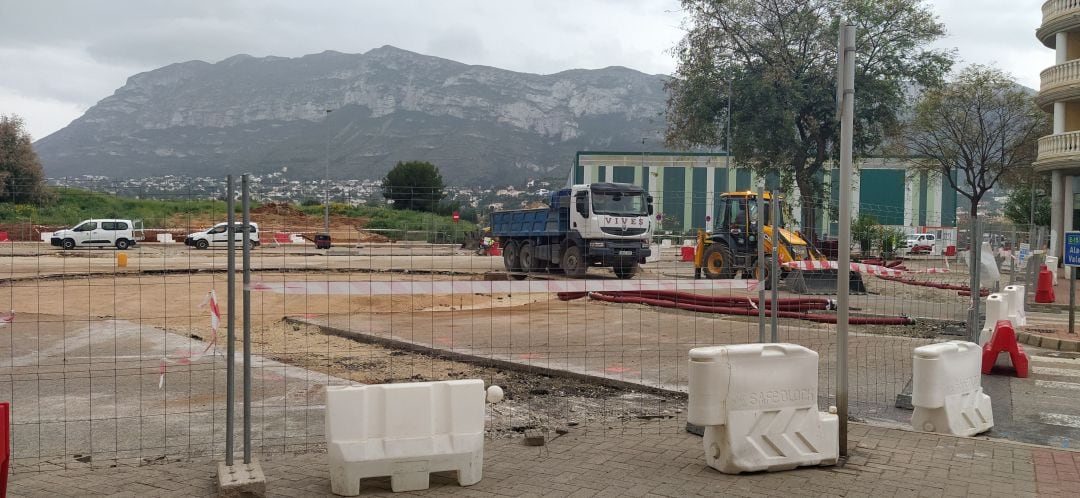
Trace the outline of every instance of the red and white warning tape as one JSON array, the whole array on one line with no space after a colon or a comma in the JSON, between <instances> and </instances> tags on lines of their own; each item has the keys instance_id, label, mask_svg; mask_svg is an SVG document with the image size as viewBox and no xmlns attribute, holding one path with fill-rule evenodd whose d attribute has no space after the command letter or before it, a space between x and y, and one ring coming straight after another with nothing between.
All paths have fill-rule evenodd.
<instances>
[{"instance_id":1,"label":"red and white warning tape","mask_svg":"<svg viewBox=\"0 0 1080 498\"><path fill-rule=\"evenodd\" d=\"M850 263L850 269L852 272L863 273L874 275L897 276L913 273L947 273L950 271L945 268L931 268L923 270L902 270L860 263ZM783 263L784 267L791 269L805 270L809 271L818 270L838 269L840 265L835 261L799 261Z\"/></svg>"},{"instance_id":2,"label":"red and white warning tape","mask_svg":"<svg viewBox=\"0 0 1080 498\"><path fill-rule=\"evenodd\" d=\"M211 348L216 346L220 324L221 315L214 290L210 290L207 294L203 301L198 307L200 309L208 309L210 314L211 330L211 337L206 346L201 352L184 351L171 358L167 355L163 357L159 365L159 389L164 387L166 368L168 364L177 365L186 364L190 364L206 355Z\"/></svg>"},{"instance_id":3,"label":"red and white warning tape","mask_svg":"<svg viewBox=\"0 0 1080 498\"><path fill-rule=\"evenodd\" d=\"M266 282L252 284L249 290L287 294L403 295L416 294L485 294L603 292L658 290L687 291L716 290L752 290L757 288L757 280L692 280L688 279L636 280L534 280L512 281L419 281L394 282L384 281L338 282Z\"/></svg>"}]
</instances>

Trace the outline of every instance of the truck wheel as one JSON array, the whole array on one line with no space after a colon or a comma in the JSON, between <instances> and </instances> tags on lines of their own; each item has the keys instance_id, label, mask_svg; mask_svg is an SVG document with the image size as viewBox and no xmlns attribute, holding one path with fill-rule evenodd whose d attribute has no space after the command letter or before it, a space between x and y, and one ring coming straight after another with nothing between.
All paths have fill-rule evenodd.
<instances>
[{"instance_id":1,"label":"truck wheel","mask_svg":"<svg viewBox=\"0 0 1080 498\"><path fill-rule=\"evenodd\" d=\"M519 256L519 260L522 270L528 272L533 272L542 270L544 266L541 261L535 257L535 253L536 249L532 243L526 242L521 245Z\"/></svg>"},{"instance_id":2,"label":"truck wheel","mask_svg":"<svg viewBox=\"0 0 1080 498\"><path fill-rule=\"evenodd\" d=\"M515 273L521 271L519 253L519 246L517 242L509 242L503 249L503 254L504 266L507 272Z\"/></svg>"},{"instance_id":3,"label":"truck wheel","mask_svg":"<svg viewBox=\"0 0 1080 498\"><path fill-rule=\"evenodd\" d=\"M115 243L115 247L119 250L126 250L129 246L129 242L125 239L118 239Z\"/></svg>"},{"instance_id":4,"label":"truck wheel","mask_svg":"<svg viewBox=\"0 0 1080 498\"><path fill-rule=\"evenodd\" d=\"M74 240L69 238L62 241L62 245L63 249L69 250L74 249L76 245Z\"/></svg>"},{"instance_id":5,"label":"truck wheel","mask_svg":"<svg viewBox=\"0 0 1080 498\"><path fill-rule=\"evenodd\" d=\"M566 275L576 277L584 276L587 269L587 263L581 248L575 245L566 248L561 259L561 265Z\"/></svg>"},{"instance_id":6,"label":"truck wheel","mask_svg":"<svg viewBox=\"0 0 1080 498\"><path fill-rule=\"evenodd\" d=\"M726 244L718 243L713 243L708 245L704 251L702 262L705 277L709 279L730 279L734 277L735 272L733 255L730 249Z\"/></svg>"},{"instance_id":7,"label":"truck wheel","mask_svg":"<svg viewBox=\"0 0 1080 498\"><path fill-rule=\"evenodd\" d=\"M636 272L637 268L637 264L633 262L625 263L618 262L613 266L613 270L618 279L630 279Z\"/></svg>"},{"instance_id":8,"label":"truck wheel","mask_svg":"<svg viewBox=\"0 0 1080 498\"><path fill-rule=\"evenodd\" d=\"M209 243L207 240L204 239L196 241L195 246L198 249L206 249L209 247Z\"/></svg>"}]
</instances>

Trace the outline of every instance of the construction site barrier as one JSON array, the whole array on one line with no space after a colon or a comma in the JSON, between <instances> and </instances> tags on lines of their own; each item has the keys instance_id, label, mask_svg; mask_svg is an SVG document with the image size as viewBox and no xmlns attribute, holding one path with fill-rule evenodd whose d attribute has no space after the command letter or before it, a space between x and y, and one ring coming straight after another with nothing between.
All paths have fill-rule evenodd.
<instances>
[{"instance_id":1,"label":"construction site barrier","mask_svg":"<svg viewBox=\"0 0 1080 498\"><path fill-rule=\"evenodd\" d=\"M801 346L782 344L750 344L704 347L690 350L688 423L705 427L703 441L707 465L721 472L732 474L743 472L788 470L799 466L836 464L838 456L838 418L835 414L817 412L818 353Z\"/></svg>"},{"instance_id":2,"label":"construction site barrier","mask_svg":"<svg viewBox=\"0 0 1080 498\"><path fill-rule=\"evenodd\" d=\"M950 341L943 343L931 344L915 348L913 356L912 404L914 408L911 422L914 429L962 436L970 436L987 431L994 426L990 397L982 392L980 366L981 349L977 344L963 341Z\"/></svg>"}]
</instances>

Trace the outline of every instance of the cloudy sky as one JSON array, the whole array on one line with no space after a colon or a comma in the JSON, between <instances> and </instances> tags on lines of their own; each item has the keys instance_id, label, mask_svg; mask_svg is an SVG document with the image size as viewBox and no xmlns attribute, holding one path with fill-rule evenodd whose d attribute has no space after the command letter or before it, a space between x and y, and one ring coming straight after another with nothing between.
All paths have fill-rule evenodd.
<instances>
[{"instance_id":1,"label":"cloudy sky","mask_svg":"<svg viewBox=\"0 0 1080 498\"><path fill-rule=\"evenodd\" d=\"M681 36L681 14L678 0L368 0L364 1L296 0L207 0L201 1L133 0L86 1L72 0L0 0L0 113L22 115L35 140L61 128L125 83L127 76L175 62L197 59L215 62L235 54L296 56L330 50L357 54L387 44L431 55L525 72L550 73L572 68L595 68L620 65L651 73L670 73L674 66L669 50ZM1039 44L1033 35L1041 20L1041 0L928 0L950 33L940 46L954 48L965 62L993 64L1012 73L1021 83L1037 89L1039 72L1054 61L1053 52Z\"/></svg>"}]
</instances>

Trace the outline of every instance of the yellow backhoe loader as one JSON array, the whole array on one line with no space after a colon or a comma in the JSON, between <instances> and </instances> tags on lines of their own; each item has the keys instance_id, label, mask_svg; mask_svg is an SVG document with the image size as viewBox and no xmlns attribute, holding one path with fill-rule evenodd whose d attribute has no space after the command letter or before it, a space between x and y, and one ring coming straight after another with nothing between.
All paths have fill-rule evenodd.
<instances>
[{"instance_id":1,"label":"yellow backhoe loader","mask_svg":"<svg viewBox=\"0 0 1080 498\"><path fill-rule=\"evenodd\" d=\"M772 252L772 240L779 239L778 260L780 264L796 261L828 261L821 253L797 233L784 229L782 209L775 213L770 212L771 195L767 191L760 202L753 191L723 193L720 197L720 210L715 230L710 234L700 230L695 255L695 278L729 279L741 274L744 278L753 277L768 283L768 274L759 275L757 256L757 233L758 209L765 209L764 246L767 257ZM801 294L836 294L838 273L835 269L810 270L790 269L780 266L780 278L790 291ZM851 272L849 291L854 294L866 292L865 285L858 273Z\"/></svg>"}]
</instances>

